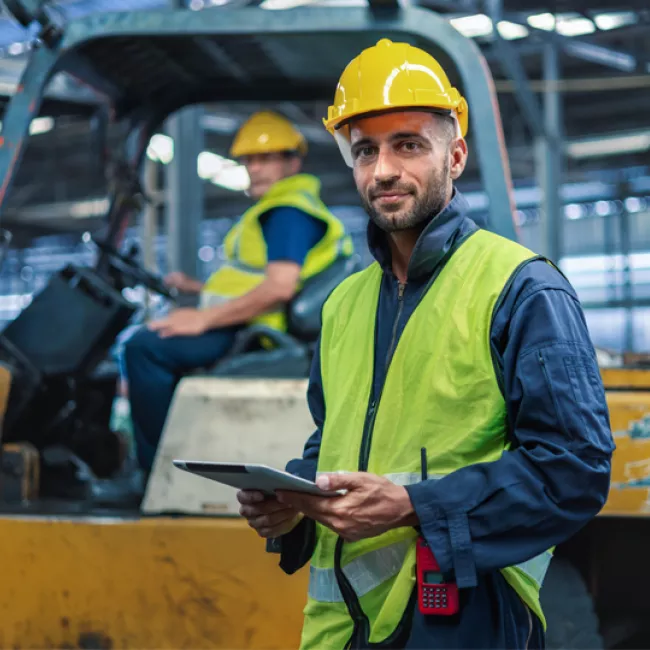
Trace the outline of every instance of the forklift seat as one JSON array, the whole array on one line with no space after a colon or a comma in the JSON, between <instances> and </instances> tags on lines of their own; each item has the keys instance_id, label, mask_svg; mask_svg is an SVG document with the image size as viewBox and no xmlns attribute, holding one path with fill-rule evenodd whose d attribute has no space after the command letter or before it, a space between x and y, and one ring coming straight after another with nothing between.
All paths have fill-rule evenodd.
<instances>
[{"instance_id":1,"label":"forklift seat","mask_svg":"<svg viewBox=\"0 0 650 650\"><path fill-rule=\"evenodd\" d=\"M346 278L362 268L361 261L358 255L347 257L340 257L324 271L306 281L302 289L287 306L287 332L280 332L261 324L254 324L244 329L239 333L229 354L208 371L200 374L218 377L239 377L300 379L308 377L315 345L320 332L322 307L330 293ZM264 338L271 343L270 349L263 347L261 342Z\"/></svg>"}]
</instances>

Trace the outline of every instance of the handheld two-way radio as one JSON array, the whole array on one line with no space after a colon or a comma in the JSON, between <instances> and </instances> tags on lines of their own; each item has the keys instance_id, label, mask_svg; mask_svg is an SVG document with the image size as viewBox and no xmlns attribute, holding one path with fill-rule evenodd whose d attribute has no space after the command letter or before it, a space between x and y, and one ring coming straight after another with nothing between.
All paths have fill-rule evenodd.
<instances>
[{"instance_id":1,"label":"handheld two-way radio","mask_svg":"<svg viewBox=\"0 0 650 650\"><path fill-rule=\"evenodd\" d=\"M416 569L418 592L418 599L419 609L422 614L445 616L456 614L459 610L459 597L458 588L455 583L445 582L438 563L431 549L423 537L419 536L417 540L416 553ZM426 450L423 446L421 453L421 467L422 481L427 480L427 469Z\"/></svg>"}]
</instances>

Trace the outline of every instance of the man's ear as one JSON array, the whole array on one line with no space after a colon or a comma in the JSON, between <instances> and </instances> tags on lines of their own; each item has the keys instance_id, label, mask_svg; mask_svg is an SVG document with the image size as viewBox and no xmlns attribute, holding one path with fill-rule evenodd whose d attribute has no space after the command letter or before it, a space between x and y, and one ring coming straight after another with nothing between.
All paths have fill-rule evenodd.
<instances>
[{"instance_id":1,"label":"man's ear","mask_svg":"<svg viewBox=\"0 0 650 650\"><path fill-rule=\"evenodd\" d=\"M455 139L451 146L450 153L451 160L450 169L450 176L453 180L457 180L463 173L467 163L468 151L466 142L463 137Z\"/></svg>"},{"instance_id":2,"label":"man's ear","mask_svg":"<svg viewBox=\"0 0 650 650\"><path fill-rule=\"evenodd\" d=\"M301 170L303 165L303 158L299 156L292 156L290 160L290 170L292 175L298 174Z\"/></svg>"}]
</instances>

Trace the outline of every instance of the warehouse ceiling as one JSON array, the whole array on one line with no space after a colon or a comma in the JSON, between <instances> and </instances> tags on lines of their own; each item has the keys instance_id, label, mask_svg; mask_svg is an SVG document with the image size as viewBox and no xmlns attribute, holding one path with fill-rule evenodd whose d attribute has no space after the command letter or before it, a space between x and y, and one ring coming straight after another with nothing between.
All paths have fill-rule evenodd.
<instances>
[{"instance_id":1,"label":"warehouse ceiling","mask_svg":"<svg viewBox=\"0 0 650 650\"><path fill-rule=\"evenodd\" d=\"M542 109L549 86L544 80L544 48L553 43L558 47L560 80L551 87L560 90L563 132L567 152L565 182L603 180L619 183L629 174L650 176L650 16L647 2L628 2L622 11L620 3L605 0L546 2L534 0L474 1L424 0L418 4L445 15L460 32L475 40L485 55L495 81L513 177L516 187L535 185L534 131L526 104L532 98ZM3 220L13 228L28 233L92 228L104 206L106 184L98 158L99 142L93 129L94 96L70 78L60 75L52 82L39 118L32 123L32 136ZM260 104L227 101L204 106L205 147L204 166L226 157L235 128L253 111L263 107L282 111L302 128L311 144L306 169L322 177L325 201L334 204L358 203L349 171L343 164L333 142L323 129L321 119L326 110L326 102L304 102ZM22 29L6 14L0 20L0 92L7 96L15 89L35 34ZM249 204L244 194L232 180L220 182L219 176L206 172L206 216L234 216ZM80 0L56 4L60 16L70 19L98 12L137 11L166 6L159 0ZM472 156L461 187L470 190L481 188L475 160ZM169 141L161 134L149 155L165 162L169 157ZM200 11L219 3L219 10L227 11L226 0L189 0L190 10ZM307 3L299 0L263 0L262 7L280 10ZM512 60L522 64L516 68L526 83L514 84ZM356 7L362 0L328 0ZM240 7L247 0L229 0Z\"/></svg>"}]
</instances>

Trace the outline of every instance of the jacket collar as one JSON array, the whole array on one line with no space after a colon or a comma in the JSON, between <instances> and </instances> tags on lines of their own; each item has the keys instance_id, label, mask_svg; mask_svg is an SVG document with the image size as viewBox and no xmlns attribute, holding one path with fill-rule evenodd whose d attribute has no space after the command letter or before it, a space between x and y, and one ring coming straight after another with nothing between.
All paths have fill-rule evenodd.
<instances>
[{"instance_id":1,"label":"jacket collar","mask_svg":"<svg viewBox=\"0 0 650 650\"><path fill-rule=\"evenodd\" d=\"M447 205L438 215L433 216L417 240L408 268L408 280L413 280L431 275L445 255L463 233L477 228L473 221L467 217L468 203L459 191L454 187L451 201ZM391 253L386 234L370 220L367 231L367 238L370 251L385 272L392 274L391 259Z\"/></svg>"}]
</instances>

